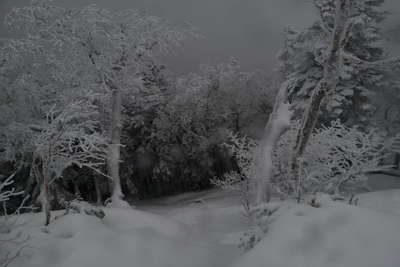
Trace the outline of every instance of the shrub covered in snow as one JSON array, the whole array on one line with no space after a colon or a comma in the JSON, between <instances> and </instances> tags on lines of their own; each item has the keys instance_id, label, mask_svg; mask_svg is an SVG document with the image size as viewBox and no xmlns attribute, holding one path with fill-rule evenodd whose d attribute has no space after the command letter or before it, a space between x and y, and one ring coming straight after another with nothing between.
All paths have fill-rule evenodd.
<instances>
[{"instance_id":1,"label":"shrub covered in snow","mask_svg":"<svg viewBox=\"0 0 400 267\"><path fill-rule=\"evenodd\" d=\"M64 202L63 204L65 207L65 211L64 215L66 215L70 213L85 214L89 216L94 216L103 219L105 216L104 210L99 207L96 207L87 202L83 201L80 199L74 199L76 200L68 201Z\"/></svg>"},{"instance_id":2,"label":"shrub covered in snow","mask_svg":"<svg viewBox=\"0 0 400 267\"><path fill-rule=\"evenodd\" d=\"M301 186L304 193L311 193L322 192L332 194L348 194L361 189L366 189L367 173L381 169L386 167L379 165L385 156L384 138L380 133L374 130L367 132L361 131L355 127L347 127L337 120L331 122L330 126L324 126L316 130L311 137L302 160L302 180L300 185L290 177L287 171L288 167L288 159L290 155L295 136L295 126L285 134L281 140L275 153L275 170L276 174L273 182L276 188L286 195L289 195L294 192L297 186Z\"/></svg>"},{"instance_id":3,"label":"shrub covered in snow","mask_svg":"<svg viewBox=\"0 0 400 267\"><path fill-rule=\"evenodd\" d=\"M4 208L0 212L0 267L5 267L9 265L15 258L19 257L21 252L24 247L28 237L24 232L19 229L17 220L19 213L19 208L14 214L7 214L7 201L16 196L21 195L22 192L17 192L13 186L14 182L13 177L14 179L15 172L14 174L5 178L0 176L0 205ZM24 202L21 205L22 208Z\"/></svg>"},{"instance_id":4,"label":"shrub covered in snow","mask_svg":"<svg viewBox=\"0 0 400 267\"><path fill-rule=\"evenodd\" d=\"M274 220L274 215L276 211L281 207L281 203L264 203L250 209L250 214L254 222L254 226L243 234L240 241L239 247L245 250L250 250L260 241L265 237L268 231L270 223Z\"/></svg>"},{"instance_id":5,"label":"shrub covered in snow","mask_svg":"<svg viewBox=\"0 0 400 267\"><path fill-rule=\"evenodd\" d=\"M340 195L349 195L360 190L367 190L367 173L386 168L388 166L381 166L382 159L386 156L385 140L381 134L374 130L364 132L354 127L345 126L337 120L332 122L329 126L323 126L314 132L306 149L305 156L302 160L302 177L300 185L288 174L288 167L291 150L295 137L297 125L293 125L282 137L274 153L274 176L271 181L275 191L283 198L294 196L297 186L301 187L303 192L313 194L319 192ZM251 203L252 188L254 183L249 183L254 177L254 165L258 143L248 138L235 135L231 135L230 147L238 163L239 171L227 174L221 179L214 179L214 184L239 192L243 199Z\"/></svg>"},{"instance_id":6,"label":"shrub covered in snow","mask_svg":"<svg viewBox=\"0 0 400 267\"><path fill-rule=\"evenodd\" d=\"M246 213L249 214L251 206L253 191L254 187L250 180L254 177L255 166L254 168L257 144L255 141L248 137L237 134L229 133L229 141L227 145L231 151L239 167L237 171L233 171L225 174L220 178L211 179L213 184L224 189L233 191L235 193L239 194L241 201Z\"/></svg>"}]
</instances>

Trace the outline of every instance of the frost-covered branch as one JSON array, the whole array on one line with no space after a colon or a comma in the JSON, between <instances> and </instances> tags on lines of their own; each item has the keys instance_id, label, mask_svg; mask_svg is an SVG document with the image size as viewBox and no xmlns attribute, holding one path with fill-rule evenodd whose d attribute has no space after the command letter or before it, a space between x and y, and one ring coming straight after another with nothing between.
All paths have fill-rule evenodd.
<instances>
[{"instance_id":1,"label":"frost-covered branch","mask_svg":"<svg viewBox=\"0 0 400 267\"><path fill-rule=\"evenodd\" d=\"M0 267L6 267L17 258L20 257L22 251L26 244L28 237L18 229L17 221L20 209L25 207L24 205L26 198L23 200L20 206L15 213L11 215L7 214L7 207L6 202L15 197L20 196L23 192L21 191L17 192L13 186L14 182L14 178L19 169L0 182L0 205L4 209L0 213Z\"/></svg>"},{"instance_id":2,"label":"frost-covered branch","mask_svg":"<svg viewBox=\"0 0 400 267\"><path fill-rule=\"evenodd\" d=\"M302 184L302 190L307 193L323 192L333 194L339 194L354 193L357 189L366 188L367 174L374 171L387 169L391 166L385 166L381 165L382 160L387 156L384 137L373 129L369 132L363 132L354 127L346 127L338 121L333 121L330 126L320 128L313 133L305 150L303 161L303 170L301 174ZM291 151L287 149L294 140L294 134L297 127L293 127L281 140L275 155L275 164L276 175L274 179L273 184L289 195L292 195L296 187L296 182L287 172L287 159Z\"/></svg>"}]
</instances>

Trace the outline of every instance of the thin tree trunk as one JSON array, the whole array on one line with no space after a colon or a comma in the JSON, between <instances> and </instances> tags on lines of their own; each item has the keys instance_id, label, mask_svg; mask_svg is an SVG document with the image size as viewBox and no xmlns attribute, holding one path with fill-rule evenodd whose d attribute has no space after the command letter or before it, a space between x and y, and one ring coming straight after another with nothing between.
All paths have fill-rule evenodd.
<instances>
[{"instance_id":1,"label":"thin tree trunk","mask_svg":"<svg viewBox=\"0 0 400 267\"><path fill-rule=\"evenodd\" d=\"M80 199L82 195L81 194L80 189L79 191L79 186L77 181L73 181L74 189L74 194L76 199Z\"/></svg>"},{"instance_id":2,"label":"thin tree trunk","mask_svg":"<svg viewBox=\"0 0 400 267\"><path fill-rule=\"evenodd\" d=\"M273 153L280 136L290 127L291 113L289 109L290 105L287 103L288 99L288 84L286 81L281 87L276 97L273 110L269 117L261 144L260 149L260 153L256 167L257 194L256 199L257 203L269 202L271 198L271 186L270 182L273 175Z\"/></svg>"},{"instance_id":3,"label":"thin tree trunk","mask_svg":"<svg viewBox=\"0 0 400 267\"><path fill-rule=\"evenodd\" d=\"M400 168L400 153L395 153L395 157L394 164L395 168L398 169Z\"/></svg>"},{"instance_id":4,"label":"thin tree trunk","mask_svg":"<svg viewBox=\"0 0 400 267\"><path fill-rule=\"evenodd\" d=\"M96 202L98 206L101 206L102 202L101 186L100 185L99 177L95 177L94 180L96 195Z\"/></svg>"},{"instance_id":5,"label":"thin tree trunk","mask_svg":"<svg viewBox=\"0 0 400 267\"><path fill-rule=\"evenodd\" d=\"M339 76L338 69L340 66L340 50L343 46L343 42L346 36L346 26L349 11L348 0L336 0L336 7L335 26L332 35L332 39L328 55L324 65L324 75L321 81L317 85L312 94L309 105L304 114L301 127L298 131L295 144L294 151L291 158L290 169L291 176L297 181L297 200L300 201L302 193L301 169L300 166L304 151L318 119L321 104L327 93L335 90L339 81Z\"/></svg>"},{"instance_id":6,"label":"thin tree trunk","mask_svg":"<svg viewBox=\"0 0 400 267\"><path fill-rule=\"evenodd\" d=\"M39 198L40 196L41 209L45 216L45 226L49 225L51 218L51 212L49 194L49 178L47 174L47 169L43 166L42 162L41 167L39 170L39 166L35 163L34 162L33 169L34 167L34 172L40 186L40 193Z\"/></svg>"},{"instance_id":7,"label":"thin tree trunk","mask_svg":"<svg viewBox=\"0 0 400 267\"><path fill-rule=\"evenodd\" d=\"M110 87L112 90L112 103L111 126L111 138L109 147L108 164L108 168L109 174L113 181L112 188L112 195L111 197L112 205L117 207L126 206L126 204L123 200L123 195L121 187L120 174L120 170L119 166L120 162L120 154L121 140L122 122L121 117L122 101L121 92L119 88L111 83Z\"/></svg>"},{"instance_id":8,"label":"thin tree trunk","mask_svg":"<svg viewBox=\"0 0 400 267\"><path fill-rule=\"evenodd\" d=\"M39 186L39 200L41 205L41 209L45 216L45 226L49 225L51 217L51 213L49 197L49 188L48 181L47 170L44 166L42 160L39 159L34 155L32 162L32 170L36 179L37 183Z\"/></svg>"}]
</instances>

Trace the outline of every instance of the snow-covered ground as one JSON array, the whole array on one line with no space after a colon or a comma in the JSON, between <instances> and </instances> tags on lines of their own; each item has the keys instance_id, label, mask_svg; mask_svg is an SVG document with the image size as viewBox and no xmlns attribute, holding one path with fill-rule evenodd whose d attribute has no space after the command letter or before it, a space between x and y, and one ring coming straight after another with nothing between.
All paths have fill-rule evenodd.
<instances>
[{"instance_id":1,"label":"snow-covered ground","mask_svg":"<svg viewBox=\"0 0 400 267\"><path fill-rule=\"evenodd\" d=\"M272 222L266 237L253 249L239 260L234 267L263 267L267 266L278 267L374 267L382 266L387 267L400 267L400 217L390 213L382 212L381 205L385 202L389 204L397 204L391 208L399 210L399 202L386 201L386 192L380 193L366 194L361 197L369 208L364 207L362 200L359 207L323 199L320 208L315 208L308 205L299 205L295 203L286 203L279 209ZM376 207L373 202L379 198L380 202ZM400 189L395 192L400 196ZM374 210L377 207L379 211Z\"/></svg>"},{"instance_id":2,"label":"snow-covered ground","mask_svg":"<svg viewBox=\"0 0 400 267\"><path fill-rule=\"evenodd\" d=\"M248 220L241 213L241 208L235 204L235 199L227 199L222 196L208 205L203 201L197 201L203 194L187 194L182 196L162 200L152 205L146 204L135 209L104 209L106 216L102 221L96 217L77 214L70 214L54 220L48 227L43 227L43 214L24 214L18 223L25 222L24 230L30 235L29 246L23 250L23 255L10 265L16 267L117 267L121 266L142 267L216 267L229 266L240 254L240 250L234 245L222 242L226 234L239 231L247 228ZM207 197L213 197L214 192L206 192Z\"/></svg>"},{"instance_id":3,"label":"snow-covered ground","mask_svg":"<svg viewBox=\"0 0 400 267\"><path fill-rule=\"evenodd\" d=\"M106 216L103 220L90 216L75 214L68 215L53 221L49 227L42 226L43 219L41 214L25 214L20 220L26 222L24 228L30 235L30 246L23 251L23 256L13 263L11 267L111 267L125 266L142 267L224 267L228 266L243 267L337 267L341 266L352 267L400 267L400 190L381 191L359 195L359 207L321 199L322 208L314 208L308 205L298 205L294 203L283 203L270 227L266 237L250 251L245 253L237 248L237 234L249 228L251 222L243 215L238 199L225 192L212 190L200 193L190 193L163 199L138 203L136 209L105 209Z\"/></svg>"}]
</instances>

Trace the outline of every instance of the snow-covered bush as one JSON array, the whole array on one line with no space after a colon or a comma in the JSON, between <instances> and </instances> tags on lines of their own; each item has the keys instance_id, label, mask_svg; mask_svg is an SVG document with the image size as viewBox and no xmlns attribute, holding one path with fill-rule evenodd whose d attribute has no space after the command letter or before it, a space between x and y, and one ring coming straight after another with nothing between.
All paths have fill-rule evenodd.
<instances>
[{"instance_id":1,"label":"snow-covered bush","mask_svg":"<svg viewBox=\"0 0 400 267\"><path fill-rule=\"evenodd\" d=\"M0 176L0 204L2 208L0 212L0 267L5 267L9 265L15 258L19 257L24 246L28 238L28 236L18 228L18 223L17 221L20 209L24 206L24 200L19 209L12 214L7 214L7 203L11 198L16 197L22 194L24 192L17 192L13 186L14 182L14 177L16 173L4 178Z\"/></svg>"},{"instance_id":2,"label":"snow-covered bush","mask_svg":"<svg viewBox=\"0 0 400 267\"><path fill-rule=\"evenodd\" d=\"M281 206L281 203L274 203L264 203L256 206L250 209L249 212L253 220L253 227L247 231L243 233L242 238L241 236L239 247L247 251L251 249L260 241L264 238L268 231L270 223L274 220L274 216Z\"/></svg>"},{"instance_id":3,"label":"snow-covered bush","mask_svg":"<svg viewBox=\"0 0 400 267\"><path fill-rule=\"evenodd\" d=\"M212 181L213 184L224 189L232 191L240 196L241 203L244 208L247 215L249 215L252 199L254 192L251 180L254 176L255 150L257 148L257 144L255 141L248 137L237 134L229 133L229 140L227 145L234 157L238 166L238 170L227 173L220 178L214 178Z\"/></svg>"},{"instance_id":4,"label":"snow-covered bush","mask_svg":"<svg viewBox=\"0 0 400 267\"><path fill-rule=\"evenodd\" d=\"M81 214L85 214L89 216L94 216L102 220L105 216L105 212L99 207L94 206L91 204L80 199L75 199L71 201L66 201L62 203L65 209L65 211L64 215L71 214L69 213Z\"/></svg>"},{"instance_id":5,"label":"snow-covered bush","mask_svg":"<svg viewBox=\"0 0 400 267\"><path fill-rule=\"evenodd\" d=\"M332 194L348 194L361 189L366 189L367 173L381 169L386 167L379 165L385 156L384 137L374 130L367 132L360 131L355 127L347 127L337 120L330 123L331 125L322 127L316 130L311 137L302 160L302 171L301 184L289 177L288 168L288 159L290 158L291 148L294 141L297 126L294 126L282 137L275 153L275 170L276 174L273 180L274 185L283 193L287 195L294 193L297 186L301 186L303 193L311 193L322 192Z\"/></svg>"},{"instance_id":6,"label":"snow-covered bush","mask_svg":"<svg viewBox=\"0 0 400 267\"><path fill-rule=\"evenodd\" d=\"M367 173L387 168L380 164L386 155L385 141L383 135L374 130L365 133L354 127L346 127L337 120L332 122L330 126L321 127L314 132L306 149L305 156L302 160L302 178L300 184L289 175L288 168L292 145L295 140L295 135L298 125L294 124L281 138L274 152L274 176L271 181L273 187L273 191L283 198L291 197L295 194L297 187L301 186L302 192L312 194L319 192L338 195L350 195L360 190L367 190ZM254 166L258 143L248 138L230 134L230 147L239 167L238 172L232 172L219 179L214 179L213 183L223 188L229 189L239 193L248 207L252 201L252 196L255 183L254 178L255 166Z\"/></svg>"}]
</instances>

